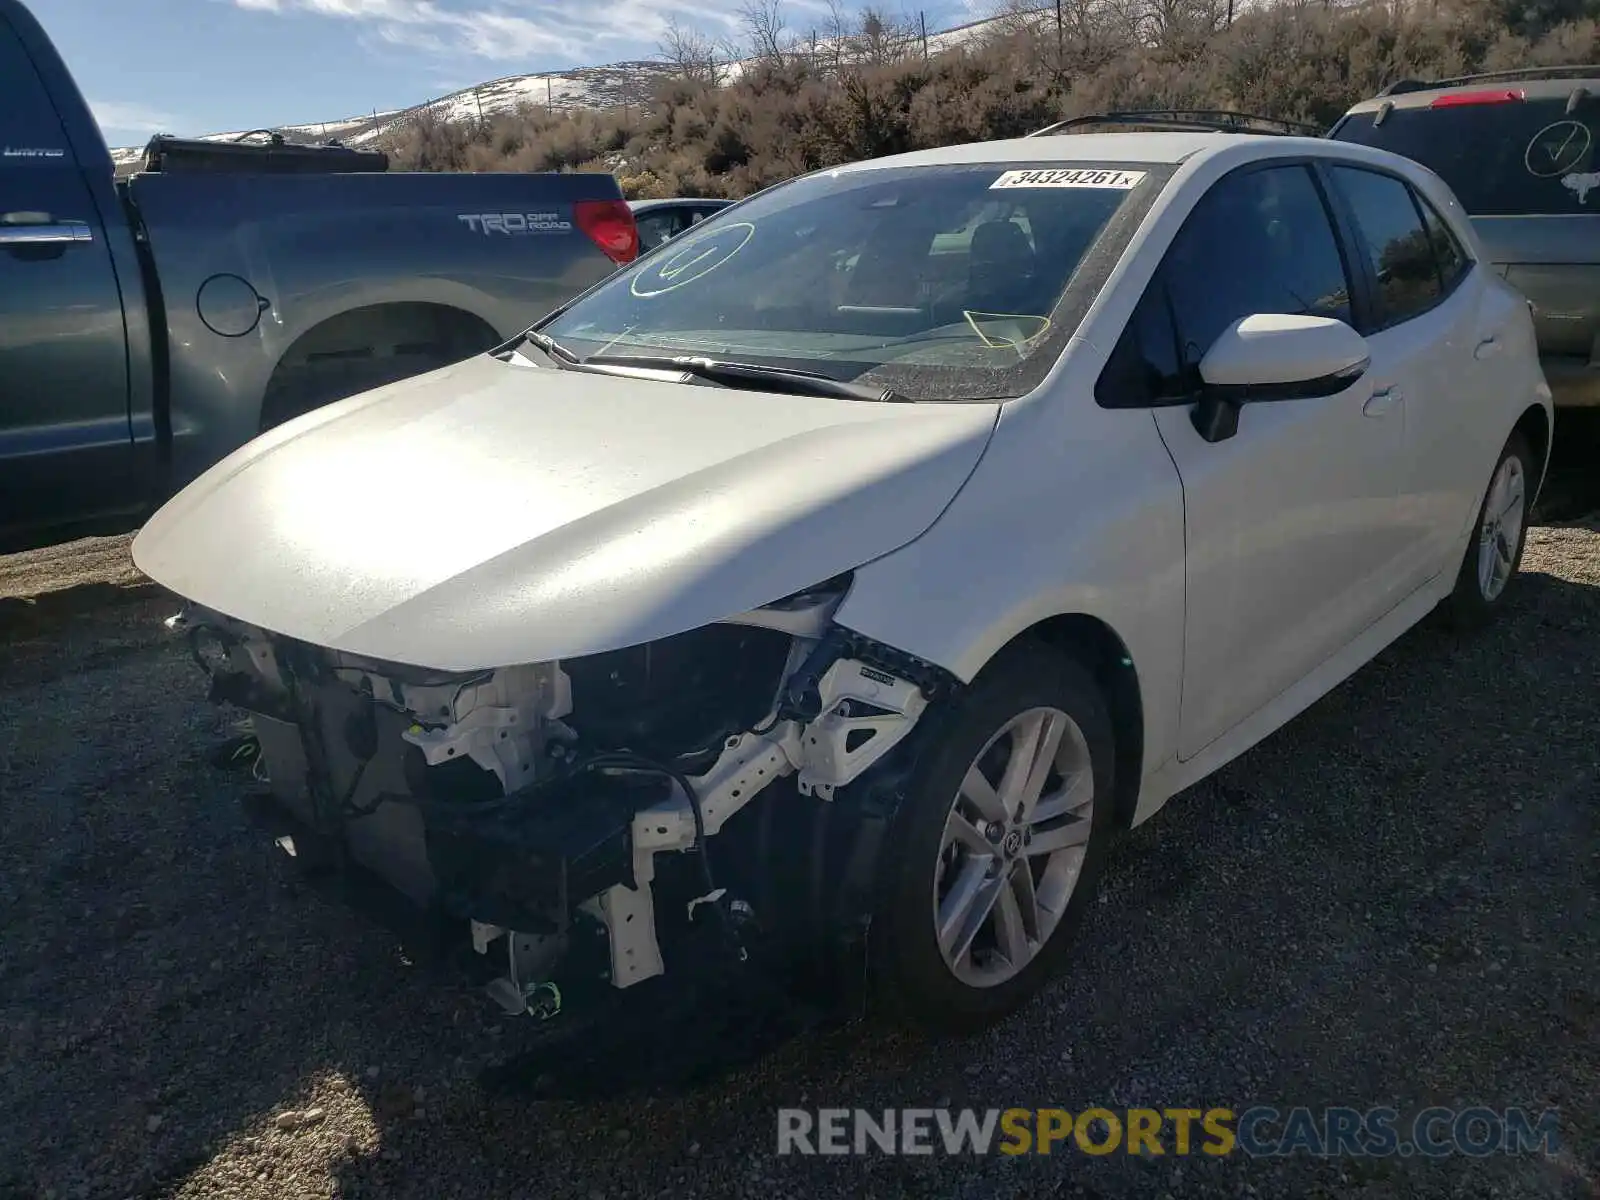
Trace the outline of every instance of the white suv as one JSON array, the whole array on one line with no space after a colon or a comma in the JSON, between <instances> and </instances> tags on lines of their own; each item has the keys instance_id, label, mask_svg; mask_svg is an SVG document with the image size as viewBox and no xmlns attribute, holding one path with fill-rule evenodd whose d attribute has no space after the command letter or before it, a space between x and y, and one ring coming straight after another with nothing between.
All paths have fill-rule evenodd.
<instances>
[{"instance_id":1,"label":"white suv","mask_svg":"<svg viewBox=\"0 0 1600 1200\"><path fill-rule=\"evenodd\" d=\"M288 844L304 862L332 850L505 965L495 992L511 1011L538 1008L579 975L627 990L691 960L707 926L733 948L822 945L863 955L876 994L916 1021L953 1029L991 1022L1033 992L1065 949L1109 839L1285 723L1440 604L1473 623L1505 604L1553 424L1527 303L1484 264L1473 230L1443 182L1409 160L1335 140L1204 132L1050 136L941 149L815 172L728 208L491 353L338 403L268 433L214 467L160 511L133 544L138 567L185 599L218 696L252 712Z\"/></svg>"}]
</instances>

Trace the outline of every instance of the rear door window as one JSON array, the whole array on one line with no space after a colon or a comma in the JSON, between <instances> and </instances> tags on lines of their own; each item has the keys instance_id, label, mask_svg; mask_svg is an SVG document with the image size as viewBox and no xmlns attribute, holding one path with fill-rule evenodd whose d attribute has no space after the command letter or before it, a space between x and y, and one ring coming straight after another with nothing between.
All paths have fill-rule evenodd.
<instances>
[{"instance_id":1,"label":"rear door window","mask_svg":"<svg viewBox=\"0 0 1600 1200\"><path fill-rule=\"evenodd\" d=\"M1451 105L1443 108L1394 108L1382 123L1374 126L1372 113L1357 114L1344 121L1332 137L1393 152L1417 161L1444 178L1470 216L1579 214L1600 211L1600 167L1596 164L1600 126L1600 101L1590 101L1569 115L1565 95L1546 99Z\"/></svg>"},{"instance_id":2,"label":"rear door window","mask_svg":"<svg viewBox=\"0 0 1600 1200\"><path fill-rule=\"evenodd\" d=\"M1347 200L1366 245L1369 263L1379 285L1377 326L1383 329L1415 317L1438 303L1442 289L1432 246L1409 187L1396 177L1358 168L1339 166L1331 170L1336 186Z\"/></svg>"}]
</instances>

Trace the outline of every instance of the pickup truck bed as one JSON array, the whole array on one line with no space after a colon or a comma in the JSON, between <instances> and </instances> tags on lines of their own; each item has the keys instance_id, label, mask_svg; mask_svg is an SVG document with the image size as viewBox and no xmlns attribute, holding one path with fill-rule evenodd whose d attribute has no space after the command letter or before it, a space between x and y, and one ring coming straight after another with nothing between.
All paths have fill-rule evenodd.
<instances>
[{"instance_id":1,"label":"pickup truck bed","mask_svg":"<svg viewBox=\"0 0 1600 1200\"><path fill-rule=\"evenodd\" d=\"M20 0L0 2L0 552L130 524L190 479L262 430L312 407L488 350L604 277L637 254L637 232L614 177L603 174L254 173L233 169L141 173L117 183L106 145L66 67Z\"/></svg>"}]
</instances>

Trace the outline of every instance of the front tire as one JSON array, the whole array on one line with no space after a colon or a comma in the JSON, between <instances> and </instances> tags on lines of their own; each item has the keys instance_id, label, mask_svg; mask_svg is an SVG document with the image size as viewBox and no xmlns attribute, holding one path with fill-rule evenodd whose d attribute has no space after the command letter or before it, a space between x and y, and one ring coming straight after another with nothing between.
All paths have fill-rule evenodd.
<instances>
[{"instance_id":1,"label":"front tire","mask_svg":"<svg viewBox=\"0 0 1600 1200\"><path fill-rule=\"evenodd\" d=\"M1446 618L1452 627L1465 632L1484 627L1504 605L1523 555L1536 471L1531 450L1523 434L1514 430L1497 460L1479 510L1476 526L1460 567L1455 587L1446 604Z\"/></svg>"},{"instance_id":2,"label":"front tire","mask_svg":"<svg viewBox=\"0 0 1600 1200\"><path fill-rule=\"evenodd\" d=\"M966 1033L988 1026L1016 1009L1038 990L1059 961L1092 895L1096 875L1114 825L1113 794L1114 734L1104 700L1089 673L1057 648L1029 641L1008 649L957 700L937 746L917 774L897 817L871 929L869 955L875 998L898 1017L935 1032Z\"/></svg>"}]
</instances>

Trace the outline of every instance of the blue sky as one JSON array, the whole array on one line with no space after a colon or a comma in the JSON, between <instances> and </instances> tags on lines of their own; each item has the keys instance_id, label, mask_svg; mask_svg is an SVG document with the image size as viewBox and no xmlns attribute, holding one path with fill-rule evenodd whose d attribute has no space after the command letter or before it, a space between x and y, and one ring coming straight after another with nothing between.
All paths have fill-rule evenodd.
<instances>
[{"instance_id":1,"label":"blue sky","mask_svg":"<svg viewBox=\"0 0 1600 1200\"><path fill-rule=\"evenodd\" d=\"M654 56L669 18L719 36L737 33L741 0L26 0L69 64L113 146L140 144L157 130L185 135L342 119L373 111L408 106L492 78ZM961 22L998 5L980 0L907 0L882 7L925 12L929 30ZM820 24L826 0L781 0L789 26L798 29Z\"/></svg>"}]
</instances>

